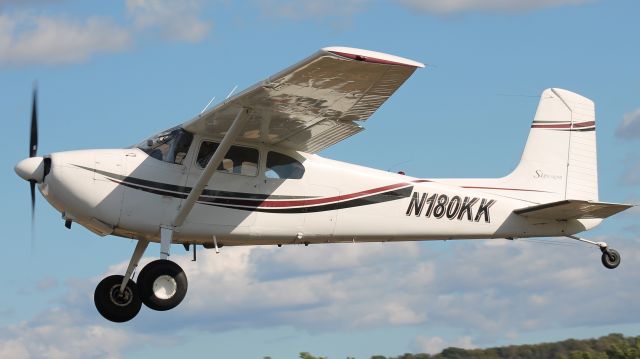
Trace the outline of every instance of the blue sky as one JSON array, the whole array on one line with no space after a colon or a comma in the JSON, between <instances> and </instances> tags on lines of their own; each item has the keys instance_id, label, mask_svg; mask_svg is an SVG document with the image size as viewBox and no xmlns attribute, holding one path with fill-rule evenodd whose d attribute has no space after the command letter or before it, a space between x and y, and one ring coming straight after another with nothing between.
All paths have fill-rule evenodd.
<instances>
[{"instance_id":1,"label":"blue sky","mask_svg":"<svg viewBox=\"0 0 640 359\"><path fill-rule=\"evenodd\" d=\"M236 84L241 90L326 46L339 45L383 51L426 63L366 124L366 131L322 152L322 156L423 177L498 177L510 172L519 159L541 91L549 87L563 87L593 99L596 103L601 201L640 203L640 74L637 21L640 6L636 1L524 0L507 2L495 0L438 1L434 0L363 1L172 1L155 0L97 1L0 0L0 114L5 125L2 164L4 242L2 296L0 300L0 357L113 358L167 358L179 355L248 358L294 358L300 350L336 358L438 351L447 346L480 347L603 335L612 331L640 335L637 276L640 269L640 229L637 208L618 215L585 236L609 242L622 253L622 265L614 271L603 269L596 249L566 241L531 242L506 240L321 246L281 248L226 248L219 254L202 251L196 264L178 246L172 251L189 276L190 290L184 303L168 313L153 313L145 308L133 322L117 325L101 319L92 304L93 289L102 276L122 272L136 243L121 238L97 237L78 225L67 231L57 213L39 196L35 232L36 248L30 251L29 186L14 174L13 165L27 155L31 85L37 79L40 91L40 154L83 148L127 147L161 130L186 121L199 112L213 96L221 100ZM158 247L151 246L145 260L156 258Z\"/></svg>"}]
</instances>

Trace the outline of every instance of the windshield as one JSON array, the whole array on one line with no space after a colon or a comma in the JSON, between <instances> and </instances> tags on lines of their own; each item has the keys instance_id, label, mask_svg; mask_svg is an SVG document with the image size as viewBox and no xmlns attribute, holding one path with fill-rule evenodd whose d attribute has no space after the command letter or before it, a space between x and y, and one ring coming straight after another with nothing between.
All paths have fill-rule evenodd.
<instances>
[{"instance_id":1,"label":"windshield","mask_svg":"<svg viewBox=\"0 0 640 359\"><path fill-rule=\"evenodd\" d=\"M182 164L186 156L193 139L193 134L184 130L178 126L162 132L149 138L135 146L145 152L150 156L159 160L171 163Z\"/></svg>"}]
</instances>

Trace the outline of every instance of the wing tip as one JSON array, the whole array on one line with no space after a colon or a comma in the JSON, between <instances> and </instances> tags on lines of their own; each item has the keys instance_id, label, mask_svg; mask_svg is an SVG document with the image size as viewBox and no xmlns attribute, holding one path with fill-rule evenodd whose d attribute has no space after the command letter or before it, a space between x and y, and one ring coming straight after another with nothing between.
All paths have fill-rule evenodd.
<instances>
[{"instance_id":1,"label":"wing tip","mask_svg":"<svg viewBox=\"0 0 640 359\"><path fill-rule=\"evenodd\" d=\"M349 58L355 60L373 63L377 63L386 64L408 66L418 68L425 68L424 64L413 60L389 54L379 52L356 48L333 46L324 48L321 50L338 56Z\"/></svg>"}]
</instances>

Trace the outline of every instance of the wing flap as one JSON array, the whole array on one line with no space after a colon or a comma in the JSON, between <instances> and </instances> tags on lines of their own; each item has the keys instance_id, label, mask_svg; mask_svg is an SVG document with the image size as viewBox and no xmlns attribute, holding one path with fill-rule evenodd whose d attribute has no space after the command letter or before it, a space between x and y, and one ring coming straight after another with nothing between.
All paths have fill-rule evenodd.
<instances>
[{"instance_id":1,"label":"wing flap","mask_svg":"<svg viewBox=\"0 0 640 359\"><path fill-rule=\"evenodd\" d=\"M253 86L184 124L184 128L194 133L212 137L222 137L240 108L251 108L252 115L238 141L249 142L260 142L313 153L319 151L363 130L359 123L369 118L411 75L422 64L395 56L358 49L344 48L325 48L304 60Z\"/></svg>"},{"instance_id":2,"label":"wing flap","mask_svg":"<svg viewBox=\"0 0 640 359\"><path fill-rule=\"evenodd\" d=\"M348 122L338 121L330 119L325 119L288 138L284 144L286 147L298 149L310 153L315 153L359 132L365 130L361 126Z\"/></svg>"},{"instance_id":3,"label":"wing flap","mask_svg":"<svg viewBox=\"0 0 640 359\"><path fill-rule=\"evenodd\" d=\"M597 218L604 219L634 206L627 204L609 203L578 200L565 200L532 206L514 210L515 213L524 217L528 217L542 219L568 220L573 219L590 219Z\"/></svg>"}]
</instances>

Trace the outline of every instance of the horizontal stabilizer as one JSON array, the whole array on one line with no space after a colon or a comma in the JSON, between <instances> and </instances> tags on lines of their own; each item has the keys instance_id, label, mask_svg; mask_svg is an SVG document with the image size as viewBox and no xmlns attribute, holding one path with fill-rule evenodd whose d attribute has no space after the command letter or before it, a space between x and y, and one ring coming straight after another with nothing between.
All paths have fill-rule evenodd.
<instances>
[{"instance_id":1,"label":"horizontal stabilizer","mask_svg":"<svg viewBox=\"0 0 640 359\"><path fill-rule=\"evenodd\" d=\"M634 205L612 203L596 202L581 200L563 200L559 201L527 207L515 210L514 213L526 217L542 219L568 220L573 219L589 219L598 218L603 219L625 210Z\"/></svg>"}]
</instances>

